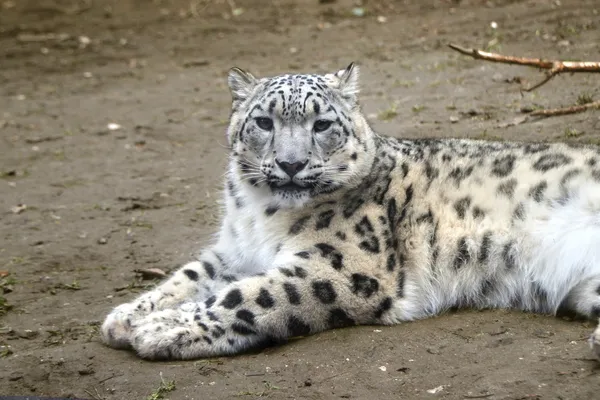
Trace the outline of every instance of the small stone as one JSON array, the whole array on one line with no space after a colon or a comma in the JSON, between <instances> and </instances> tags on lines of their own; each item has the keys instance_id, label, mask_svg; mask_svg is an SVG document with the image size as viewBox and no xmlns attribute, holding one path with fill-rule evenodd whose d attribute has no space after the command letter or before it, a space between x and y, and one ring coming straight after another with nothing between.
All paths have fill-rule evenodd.
<instances>
[{"instance_id":1,"label":"small stone","mask_svg":"<svg viewBox=\"0 0 600 400\"><path fill-rule=\"evenodd\" d=\"M82 368L81 368L78 370L78 374L82 376L91 375L95 373L95 371L91 366L87 366Z\"/></svg>"},{"instance_id":2,"label":"small stone","mask_svg":"<svg viewBox=\"0 0 600 400\"><path fill-rule=\"evenodd\" d=\"M457 123L459 121L459 117L455 116L450 116L450 122L453 123Z\"/></svg>"},{"instance_id":3,"label":"small stone","mask_svg":"<svg viewBox=\"0 0 600 400\"><path fill-rule=\"evenodd\" d=\"M27 205L23 204L19 204L11 208L11 212L15 214L19 214L26 210L27 209Z\"/></svg>"},{"instance_id":4,"label":"small stone","mask_svg":"<svg viewBox=\"0 0 600 400\"><path fill-rule=\"evenodd\" d=\"M18 371L13 371L9 376L9 381L15 381L19 380L23 378L23 373Z\"/></svg>"},{"instance_id":5,"label":"small stone","mask_svg":"<svg viewBox=\"0 0 600 400\"><path fill-rule=\"evenodd\" d=\"M157 279L155 278L161 279L165 278L167 275L165 272L158 268L150 268L146 269L139 269L134 271L142 275L142 279L146 280L147 279Z\"/></svg>"},{"instance_id":6,"label":"small stone","mask_svg":"<svg viewBox=\"0 0 600 400\"><path fill-rule=\"evenodd\" d=\"M23 330L19 330L15 331L18 337L25 339L32 339L38 336L39 332L27 329Z\"/></svg>"},{"instance_id":7,"label":"small stone","mask_svg":"<svg viewBox=\"0 0 600 400\"><path fill-rule=\"evenodd\" d=\"M98 244L102 245L107 244L108 240L107 238L103 237L102 237L98 239Z\"/></svg>"},{"instance_id":8,"label":"small stone","mask_svg":"<svg viewBox=\"0 0 600 400\"><path fill-rule=\"evenodd\" d=\"M534 111L536 109L532 106L528 105L520 107L520 112L523 113L529 113Z\"/></svg>"},{"instance_id":9,"label":"small stone","mask_svg":"<svg viewBox=\"0 0 600 400\"><path fill-rule=\"evenodd\" d=\"M89 37L85 36L80 36L78 39L80 44L83 46L86 46L90 44L91 43L91 39Z\"/></svg>"},{"instance_id":10,"label":"small stone","mask_svg":"<svg viewBox=\"0 0 600 400\"><path fill-rule=\"evenodd\" d=\"M442 385L439 386L432 389L427 390L427 392L431 394L435 394L443 390L444 386Z\"/></svg>"},{"instance_id":11,"label":"small stone","mask_svg":"<svg viewBox=\"0 0 600 400\"><path fill-rule=\"evenodd\" d=\"M361 7L356 7L352 9L352 14L357 17L363 17L365 14L365 9Z\"/></svg>"}]
</instances>

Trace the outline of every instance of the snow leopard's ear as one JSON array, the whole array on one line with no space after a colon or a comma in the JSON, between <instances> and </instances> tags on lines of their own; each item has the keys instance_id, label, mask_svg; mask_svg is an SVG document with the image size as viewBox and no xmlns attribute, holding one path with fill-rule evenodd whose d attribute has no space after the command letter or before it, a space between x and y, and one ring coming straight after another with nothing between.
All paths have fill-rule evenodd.
<instances>
[{"instance_id":1,"label":"snow leopard's ear","mask_svg":"<svg viewBox=\"0 0 600 400\"><path fill-rule=\"evenodd\" d=\"M331 76L332 80L332 87L334 87L340 91L343 98L354 106L357 102L357 97L359 90L359 67L353 62L346 68L339 71Z\"/></svg>"},{"instance_id":2,"label":"snow leopard's ear","mask_svg":"<svg viewBox=\"0 0 600 400\"><path fill-rule=\"evenodd\" d=\"M234 68L230 69L228 76L228 83L232 96L234 105L245 100L249 97L257 83L256 79L253 75L238 68Z\"/></svg>"}]
</instances>

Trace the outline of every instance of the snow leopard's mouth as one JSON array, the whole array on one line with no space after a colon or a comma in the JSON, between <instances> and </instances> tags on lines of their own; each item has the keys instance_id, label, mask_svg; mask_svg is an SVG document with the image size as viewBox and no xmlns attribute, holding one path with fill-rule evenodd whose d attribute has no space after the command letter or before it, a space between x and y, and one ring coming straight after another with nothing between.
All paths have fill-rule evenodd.
<instances>
[{"instance_id":1,"label":"snow leopard's mouth","mask_svg":"<svg viewBox=\"0 0 600 400\"><path fill-rule=\"evenodd\" d=\"M315 188L316 184L309 184L302 186L290 181L290 182L286 183L282 185L278 185L277 183L269 183L271 190L275 192L282 192L286 193L293 192L306 192L311 190Z\"/></svg>"}]
</instances>

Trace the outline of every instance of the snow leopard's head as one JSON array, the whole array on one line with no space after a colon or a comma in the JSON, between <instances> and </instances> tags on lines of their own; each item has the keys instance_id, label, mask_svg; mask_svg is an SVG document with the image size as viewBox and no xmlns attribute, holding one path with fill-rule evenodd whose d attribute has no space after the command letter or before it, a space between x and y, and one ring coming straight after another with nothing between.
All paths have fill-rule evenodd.
<instances>
[{"instance_id":1,"label":"snow leopard's head","mask_svg":"<svg viewBox=\"0 0 600 400\"><path fill-rule=\"evenodd\" d=\"M358 67L352 64L345 69L333 74L321 75L287 75L258 79L248 73L236 68L230 71L228 80L233 99L228 136L232 157L231 167L234 176L243 184L274 201L281 207L299 207L322 194L332 192L342 188L355 186L367 172L372 160L372 133L358 107Z\"/></svg>"}]
</instances>

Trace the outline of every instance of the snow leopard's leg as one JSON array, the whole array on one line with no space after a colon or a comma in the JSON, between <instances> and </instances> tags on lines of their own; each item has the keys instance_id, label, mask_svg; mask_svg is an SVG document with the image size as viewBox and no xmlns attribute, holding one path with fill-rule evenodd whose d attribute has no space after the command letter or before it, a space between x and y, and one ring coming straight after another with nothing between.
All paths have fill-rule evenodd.
<instances>
[{"instance_id":1,"label":"snow leopard's leg","mask_svg":"<svg viewBox=\"0 0 600 400\"><path fill-rule=\"evenodd\" d=\"M287 267L269 270L265 275L246 278L225 287L216 295L201 303L186 303L175 309L156 312L149 315L134 328L132 346L140 356L150 359L190 359L238 353L269 343L283 341L288 338L311 334L329 329L357 324L380 323L390 322L388 312L394 305L394 298L379 280L363 273L352 273L344 267L341 255L333 252L325 256L312 253L308 260L299 257ZM307 252L302 252L303 257L309 256Z\"/></svg>"},{"instance_id":2,"label":"snow leopard's leg","mask_svg":"<svg viewBox=\"0 0 600 400\"><path fill-rule=\"evenodd\" d=\"M600 359L600 274L585 279L571 289L558 308L556 312L557 316L578 316L593 320L598 322L598 326L592 334L590 338L590 345L597 358Z\"/></svg>"},{"instance_id":3,"label":"snow leopard's leg","mask_svg":"<svg viewBox=\"0 0 600 400\"><path fill-rule=\"evenodd\" d=\"M227 274L227 266L221 254L215 248L202 252L197 261L190 262L182 267L163 283L154 289L143 294L131 302L122 304L113 309L104 322L101 329L102 338L105 343L114 348L124 348L130 346L131 332L141 318L153 312L166 309L172 309L185 302L204 300L223 287L236 280L236 276Z\"/></svg>"}]
</instances>

